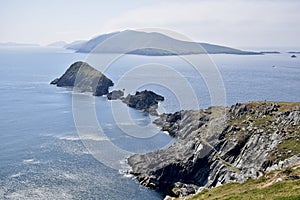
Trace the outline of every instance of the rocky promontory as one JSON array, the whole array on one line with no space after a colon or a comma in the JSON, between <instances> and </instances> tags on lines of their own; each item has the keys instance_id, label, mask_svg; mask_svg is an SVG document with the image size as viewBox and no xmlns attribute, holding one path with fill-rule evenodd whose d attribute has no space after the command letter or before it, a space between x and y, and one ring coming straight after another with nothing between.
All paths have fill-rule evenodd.
<instances>
[{"instance_id":1,"label":"rocky promontory","mask_svg":"<svg viewBox=\"0 0 300 200\"><path fill-rule=\"evenodd\" d=\"M91 66L87 63L79 61L72 64L61 77L56 79L50 83L59 87L74 87L82 92L93 92L93 95L97 96L101 96L109 93L108 92L109 87L114 86L113 82L102 73Z\"/></svg>"},{"instance_id":2,"label":"rocky promontory","mask_svg":"<svg viewBox=\"0 0 300 200\"><path fill-rule=\"evenodd\" d=\"M154 123L161 127L163 131L168 131L170 135L178 139L168 148L141 155L137 154L128 158L128 163L132 167L131 174L137 177L138 181L143 185L160 191L166 195L175 196L184 196L198 192L206 188L210 188L233 182L241 183L246 181L250 178L255 179L262 177L270 171L277 170L295 165L300 165L300 103L264 102L248 102L250 103L237 104L230 107L212 107L202 110L197 110L181 111L171 114L162 114Z\"/></svg>"},{"instance_id":3,"label":"rocky promontory","mask_svg":"<svg viewBox=\"0 0 300 200\"><path fill-rule=\"evenodd\" d=\"M122 101L130 107L149 113L152 115L158 115L156 110L158 107L158 102L160 101L164 101L164 97L153 92L151 91L146 90L139 92L138 90L135 94L135 95L128 94L128 96Z\"/></svg>"}]
</instances>

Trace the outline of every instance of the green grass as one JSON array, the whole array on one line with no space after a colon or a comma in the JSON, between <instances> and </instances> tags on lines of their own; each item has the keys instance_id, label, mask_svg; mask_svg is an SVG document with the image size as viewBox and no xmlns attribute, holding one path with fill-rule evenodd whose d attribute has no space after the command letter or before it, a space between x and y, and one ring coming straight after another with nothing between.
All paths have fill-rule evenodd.
<instances>
[{"instance_id":1,"label":"green grass","mask_svg":"<svg viewBox=\"0 0 300 200\"><path fill-rule=\"evenodd\" d=\"M210 190L206 190L188 199L200 200L201 199L209 200L210 199L229 200L237 199L241 200L256 199L262 199L271 200L276 199L280 200L287 199L300 199L300 179L295 181L284 181L273 184L264 188L260 188L258 183L252 182L246 182L242 184L234 183L227 184Z\"/></svg>"},{"instance_id":2,"label":"green grass","mask_svg":"<svg viewBox=\"0 0 300 200\"><path fill-rule=\"evenodd\" d=\"M291 168L284 169L279 171L274 171L261 178L256 180L250 179L243 183L229 183L215 188L203 190L201 193L189 197L186 199L199 200L203 199L208 200L245 200L254 200L258 199L271 200L293 200L300 199L300 180L288 180L288 177L294 175L300 175L300 169L299 167L295 169ZM280 177L284 180L280 182L276 182L276 179Z\"/></svg>"},{"instance_id":3,"label":"green grass","mask_svg":"<svg viewBox=\"0 0 300 200\"><path fill-rule=\"evenodd\" d=\"M300 200L300 179L292 180L293 177L300 177L300 166L295 166L284 169L270 172L263 177L256 180L250 179L243 183L229 183L215 188L203 190L201 193L184 198L189 199L199 200L203 199L212 200L253 200L259 199L272 200ZM239 117L233 118L228 121L228 124L232 126L237 126L241 128L233 133L235 134L230 135L227 139L241 139L248 133L247 128L250 119L253 127L259 129L268 130L272 132L275 131L274 126L276 129L279 122L277 122L275 116L279 113L294 109L294 108L299 109L300 103L292 103L280 102L279 105L278 111L274 111L271 115L257 117L256 114L248 113ZM287 158L300 153L300 144L299 146L300 138L299 125L290 125L280 128L284 128L285 134L284 138L273 153L271 151L270 158L276 163L280 160ZM249 108L250 108L255 110L262 102L252 102L248 103ZM275 181L280 178L284 181L277 182ZM267 134L269 133L264 131L260 134ZM227 165L230 166L229 162ZM273 102L268 102L269 104ZM246 121L246 123L242 122Z\"/></svg>"},{"instance_id":4,"label":"green grass","mask_svg":"<svg viewBox=\"0 0 300 200\"><path fill-rule=\"evenodd\" d=\"M280 145L279 143L278 148L279 152L286 152L291 151L292 155L300 153L300 148L299 141L298 141L293 138L289 138L291 139L284 140Z\"/></svg>"}]
</instances>

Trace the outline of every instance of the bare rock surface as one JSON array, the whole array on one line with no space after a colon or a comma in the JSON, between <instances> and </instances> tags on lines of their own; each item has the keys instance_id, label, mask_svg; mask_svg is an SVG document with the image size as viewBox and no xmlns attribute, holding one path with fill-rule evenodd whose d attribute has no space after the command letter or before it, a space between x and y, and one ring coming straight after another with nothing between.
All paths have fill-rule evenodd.
<instances>
[{"instance_id":1,"label":"bare rock surface","mask_svg":"<svg viewBox=\"0 0 300 200\"><path fill-rule=\"evenodd\" d=\"M251 102L249 103L237 104L230 107L213 107L203 110L197 110L181 111L171 114L162 114L154 123L161 127L163 131L168 131L170 135L179 139L168 148L141 155L137 154L128 158L128 163L132 167L131 174L135 175L141 184L160 191L167 195L174 196L183 196L197 192L205 188L209 188L231 182L243 182L250 178L256 179L264 175L266 171L283 168L300 162L300 123L299 119L300 115L300 103L260 102Z\"/></svg>"},{"instance_id":2,"label":"bare rock surface","mask_svg":"<svg viewBox=\"0 0 300 200\"><path fill-rule=\"evenodd\" d=\"M97 96L101 96L109 93L108 92L109 87L114 86L113 82L102 73L91 66L87 63L79 61L72 64L61 77L54 80L50 83L59 87L75 87L75 89L79 90L82 92L93 92L93 95Z\"/></svg>"},{"instance_id":3,"label":"bare rock surface","mask_svg":"<svg viewBox=\"0 0 300 200\"><path fill-rule=\"evenodd\" d=\"M152 91L145 90L140 92L138 90L135 94L135 95L128 94L128 96L122 101L130 107L149 113L152 115L158 115L156 110L158 107L158 102L160 101L164 101L164 97L155 93Z\"/></svg>"}]
</instances>

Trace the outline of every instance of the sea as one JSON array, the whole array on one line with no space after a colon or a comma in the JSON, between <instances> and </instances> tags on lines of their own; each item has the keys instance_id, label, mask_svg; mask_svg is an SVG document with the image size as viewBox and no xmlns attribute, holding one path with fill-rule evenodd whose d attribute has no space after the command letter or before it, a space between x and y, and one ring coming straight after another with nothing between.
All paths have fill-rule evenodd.
<instances>
[{"instance_id":1,"label":"sea","mask_svg":"<svg viewBox=\"0 0 300 200\"><path fill-rule=\"evenodd\" d=\"M163 199L162 195L139 184L136 179L129 174L130 168L126 162L127 157L136 153L141 154L165 148L173 143L174 139L151 123L156 117L128 107L119 100L109 101L104 97L95 97L90 93L81 93L71 88L62 88L48 84L54 79L61 76L70 65L77 61L85 61L101 71L115 83L114 89L125 89L125 95L147 89L164 96L165 100L159 103L158 113L170 113L185 109L204 109L210 106L224 105L229 106L239 102L258 101L300 101L300 55L293 59L289 53L257 55L233 55L221 54L211 55L163 56L114 55L112 54L96 55L78 53L60 48L48 47L0 47L0 199L146 199Z\"/></svg>"}]
</instances>

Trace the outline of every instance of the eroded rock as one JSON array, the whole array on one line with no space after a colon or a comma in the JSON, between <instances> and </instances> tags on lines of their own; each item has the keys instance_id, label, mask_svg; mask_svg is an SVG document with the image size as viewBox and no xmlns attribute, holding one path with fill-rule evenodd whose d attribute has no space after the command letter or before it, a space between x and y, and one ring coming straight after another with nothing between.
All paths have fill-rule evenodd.
<instances>
[{"instance_id":1,"label":"eroded rock","mask_svg":"<svg viewBox=\"0 0 300 200\"><path fill-rule=\"evenodd\" d=\"M209 188L232 182L243 182L250 178L256 179L264 175L266 171L278 169L299 163L300 161L295 142L299 141L300 129L299 119L300 113L299 107L300 103L282 103L260 102L252 102L243 104L237 104L229 108L221 107L213 107L205 110L193 111L182 111L171 114L163 114L154 123L178 139L169 148L141 155L134 155L129 158L128 162L132 169L131 173L137 177L141 184L161 191L167 195L174 196L184 196L194 191L192 188L200 190L205 188ZM288 146L289 142L291 143L291 147Z\"/></svg>"},{"instance_id":2,"label":"eroded rock","mask_svg":"<svg viewBox=\"0 0 300 200\"><path fill-rule=\"evenodd\" d=\"M151 91L146 90L139 92L137 91L135 95L128 94L128 96L122 101L130 107L150 113L152 115L158 115L156 110L158 107L158 102L160 101L164 101L164 97L153 92Z\"/></svg>"}]
</instances>

